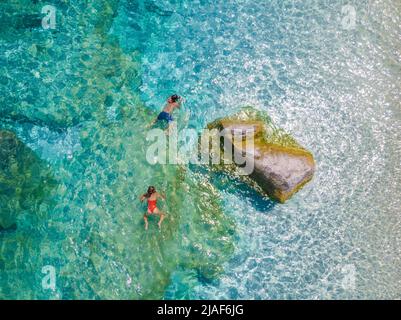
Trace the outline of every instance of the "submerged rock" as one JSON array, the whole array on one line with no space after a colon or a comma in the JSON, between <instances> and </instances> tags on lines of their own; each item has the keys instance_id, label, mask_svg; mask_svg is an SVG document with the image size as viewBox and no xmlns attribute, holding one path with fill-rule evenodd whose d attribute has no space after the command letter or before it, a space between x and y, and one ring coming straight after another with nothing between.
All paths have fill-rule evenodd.
<instances>
[{"instance_id":1,"label":"submerged rock","mask_svg":"<svg viewBox=\"0 0 401 320\"><path fill-rule=\"evenodd\" d=\"M0 230L5 231L16 230L16 220L17 216L21 211L29 209L35 206L43 200L49 185L53 184L53 180L44 164L34 153L34 152L21 142L14 133L0 129Z\"/></svg>"},{"instance_id":2,"label":"submerged rock","mask_svg":"<svg viewBox=\"0 0 401 320\"><path fill-rule=\"evenodd\" d=\"M67 5L57 4L56 29L42 30L40 18L44 16L41 12L44 3L33 4L31 0L7 1L0 2L0 24L8 28L0 28L0 36L4 57L0 56L0 66L4 66L0 73L0 89L2 93L1 118L16 122L21 119L25 122L38 123L53 129L64 130L87 121L105 121L114 120L131 107L126 102L130 96L138 96L134 92L140 85L142 77L138 74L140 57L137 51L122 52L117 39L109 33L118 9L119 0L98 0L83 4L79 0L69 1L68 7L73 8L66 17L62 12L67 9ZM13 93L18 91L18 97Z\"/></svg>"},{"instance_id":3,"label":"submerged rock","mask_svg":"<svg viewBox=\"0 0 401 320\"><path fill-rule=\"evenodd\" d=\"M17 230L17 226L15 223L9 226L10 227L5 228L0 225L0 234L2 233L13 232Z\"/></svg>"},{"instance_id":4,"label":"submerged rock","mask_svg":"<svg viewBox=\"0 0 401 320\"><path fill-rule=\"evenodd\" d=\"M253 156L254 166L254 170L250 173L249 178L254 182L271 198L283 203L304 186L308 182L312 179L315 171L315 162L312 154L301 146L289 135L282 130L274 126L270 118L261 112L249 107L243 109L238 113L230 117L219 119L208 125L209 129L218 129L225 132L223 136L228 143L229 147L233 148L233 156L240 156L246 154L245 145L242 141L234 141L233 134L239 132L243 133L242 139L246 139L246 135L253 134L254 138L254 149L245 155L248 162Z\"/></svg>"}]
</instances>

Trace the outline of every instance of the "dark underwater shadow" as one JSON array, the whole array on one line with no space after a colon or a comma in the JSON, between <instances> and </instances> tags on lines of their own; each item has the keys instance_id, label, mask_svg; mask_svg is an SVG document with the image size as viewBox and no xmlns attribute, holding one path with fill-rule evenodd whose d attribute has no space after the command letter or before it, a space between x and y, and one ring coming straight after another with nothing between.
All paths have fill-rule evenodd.
<instances>
[{"instance_id":1,"label":"dark underwater shadow","mask_svg":"<svg viewBox=\"0 0 401 320\"><path fill-rule=\"evenodd\" d=\"M0 226L0 233L13 232L17 230L17 216L26 211L35 212L40 204L44 202L52 189L56 187L57 182L46 162L39 158L33 150L23 143L13 131L5 130L0 128Z\"/></svg>"},{"instance_id":2,"label":"dark underwater shadow","mask_svg":"<svg viewBox=\"0 0 401 320\"><path fill-rule=\"evenodd\" d=\"M235 195L245 200L252 205L255 210L267 213L273 209L278 203L261 194L238 177L234 177L223 171L217 172L208 169L207 167L194 165L190 165L189 170L194 173L199 174L205 175L209 177L209 181L221 192L227 192Z\"/></svg>"},{"instance_id":3,"label":"dark underwater shadow","mask_svg":"<svg viewBox=\"0 0 401 320\"><path fill-rule=\"evenodd\" d=\"M11 233L12 233L16 231L17 229L17 224L15 223L11 225L12 226L6 227L6 228L1 225L0 226L0 237L2 234Z\"/></svg>"},{"instance_id":4,"label":"dark underwater shadow","mask_svg":"<svg viewBox=\"0 0 401 320\"><path fill-rule=\"evenodd\" d=\"M6 129L13 129L20 126L30 128L35 126L40 127L47 128L52 131L59 133L63 133L67 131L72 126L60 126L56 123L53 123L51 119L46 120L38 119L33 119L23 115L15 115L7 114L0 117L0 130L3 126L5 130Z\"/></svg>"}]
</instances>

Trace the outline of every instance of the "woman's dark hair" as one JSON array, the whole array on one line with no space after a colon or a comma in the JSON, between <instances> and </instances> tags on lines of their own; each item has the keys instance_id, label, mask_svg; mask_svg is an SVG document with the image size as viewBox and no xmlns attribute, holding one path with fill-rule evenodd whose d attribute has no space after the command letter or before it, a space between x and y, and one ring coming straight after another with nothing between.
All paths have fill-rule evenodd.
<instances>
[{"instance_id":1,"label":"woman's dark hair","mask_svg":"<svg viewBox=\"0 0 401 320\"><path fill-rule=\"evenodd\" d=\"M154 186L149 186L149 187L146 194L144 195L146 198L150 198L150 196L156 192L156 190Z\"/></svg>"},{"instance_id":2,"label":"woman's dark hair","mask_svg":"<svg viewBox=\"0 0 401 320\"><path fill-rule=\"evenodd\" d=\"M181 97L176 94L175 94L170 97L173 102L177 102L180 98Z\"/></svg>"}]
</instances>

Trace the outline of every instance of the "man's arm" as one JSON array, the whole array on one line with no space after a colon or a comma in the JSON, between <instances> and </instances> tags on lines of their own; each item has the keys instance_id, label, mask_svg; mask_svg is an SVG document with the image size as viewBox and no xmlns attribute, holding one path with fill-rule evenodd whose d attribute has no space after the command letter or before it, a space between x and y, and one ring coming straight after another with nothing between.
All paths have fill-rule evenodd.
<instances>
[{"instance_id":1,"label":"man's arm","mask_svg":"<svg viewBox=\"0 0 401 320\"><path fill-rule=\"evenodd\" d=\"M175 102L177 103L177 108L181 108L182 105L185 101L185 99L181 97L178 101L179 102Z\"/></svg>"}]
</instances>

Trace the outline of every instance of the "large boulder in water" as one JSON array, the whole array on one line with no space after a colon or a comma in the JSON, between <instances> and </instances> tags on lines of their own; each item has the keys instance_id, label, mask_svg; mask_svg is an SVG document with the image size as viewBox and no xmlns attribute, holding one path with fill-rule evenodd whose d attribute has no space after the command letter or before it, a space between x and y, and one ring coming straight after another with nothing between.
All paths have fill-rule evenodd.
<instances>
[{"instance_id":1,"label":"large boulder in water","mask_svg":"<svg viewBox=\"0 0 401 320\"><path fill-rule=\"evenodd\" d=\"M10 131L0 130L0 231L6 231L15 230L17 226L16 223L17 215L24 210L28 210L32 211L43 199L49 189L49 186L54 185L54 181L44 163L38 158L34 152L18 139L16 135Z\"/></svg>"},{"instance_id":2,"label":"large boulder in water","mask_svg":"<svg viewBox=\"0 0 401 320\"><path fill-rule=\"evenodd\" d=\"M267 115L250 107L243 109L238 113L230 117L219 119L208 125L208 129L219 129L228 143L225 145L233 149L233 156L246 154L247 162L252 156L254 164L254 169L249 176L250 180L254 183L271 198L283 203L312 179L315 171L315 163L312 153L301 146L289 135L282 130L276 127ZM237 140L233 139L234 134L239 132L252 134L254 139L254 147L251 152L245 150L245 144L241 139Z\"/></svg>"}]
</instances>

